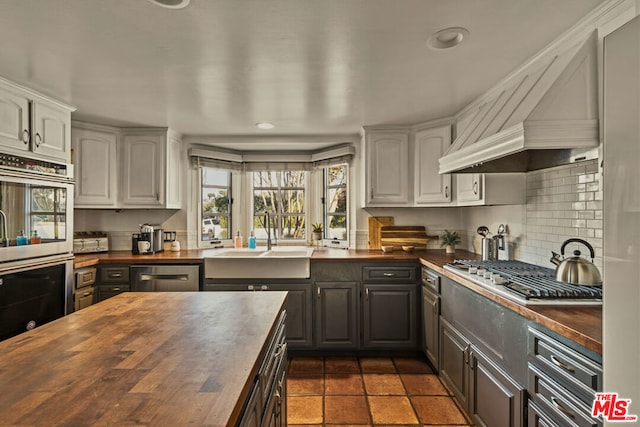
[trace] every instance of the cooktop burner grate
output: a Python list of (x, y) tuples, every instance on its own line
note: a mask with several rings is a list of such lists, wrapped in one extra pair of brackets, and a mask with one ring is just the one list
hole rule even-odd
[(602, 287), (597, 287), (566, 284), (555, 280), (555, 270), (519, 261), (488, 261), (466, 260), (456, 260), (455, 264), (463, 264), (469, 267), (481, 268), (485, 270), (499, 275), (508, 281), (503, 286), (527, 299), (602, 299)]

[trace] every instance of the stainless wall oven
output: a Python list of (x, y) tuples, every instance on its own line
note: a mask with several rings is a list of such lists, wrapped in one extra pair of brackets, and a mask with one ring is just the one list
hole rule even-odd
[(4, 338), (42, 324), (73, 311), (73, 166), (14, 156), (0, 153), (0, 339)]

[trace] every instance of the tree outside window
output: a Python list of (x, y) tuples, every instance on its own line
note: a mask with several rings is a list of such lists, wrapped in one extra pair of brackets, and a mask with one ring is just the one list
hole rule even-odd
[(256, 238), (266, 240), (267, 236), (265, 212), (269, 212), (269, 224), (272, 238), (286, 240), (306, 240), (305, 196), (307, 176), (305, 171), (260, 171), (253, 173), (253, 202), (254, 216), (253, 227)]
[(202, 241), (208, 241), (214, 239), (229, 239), (231, 226), (230, 213), (231, 197), (231, 175), (230, 171), (207, 167), (201, 167), (201, 204), (202, 208), (201, 217), (202, 224), (201, 237)]

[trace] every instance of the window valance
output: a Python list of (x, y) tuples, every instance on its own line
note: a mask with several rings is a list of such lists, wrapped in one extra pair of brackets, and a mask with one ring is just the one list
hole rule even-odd
[(355, 154), (355, 147), (350, 144), (342, 144), (313, 151), (260, 151), (244, 152), (222, 149), (217, 147), (199, 146), (190, 147), (189, 154), (192, 164), (196, 167), (204, 166), (237, 171), (294, 170), (309, 170), (339, 164), (350, 164)]

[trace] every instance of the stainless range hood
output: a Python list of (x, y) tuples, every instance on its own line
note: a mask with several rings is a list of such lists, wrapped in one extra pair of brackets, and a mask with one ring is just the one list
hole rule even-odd
[(549, 55), (536, 59), (485, 94), (459, 114), (457, 124), (457, 137), (449, 149), (439, 161), (439, 173), (525, 172), (597, 157), (599, 141), (598, 116), (597, 53), (595, 30), (591, 36), (554, 55)]

